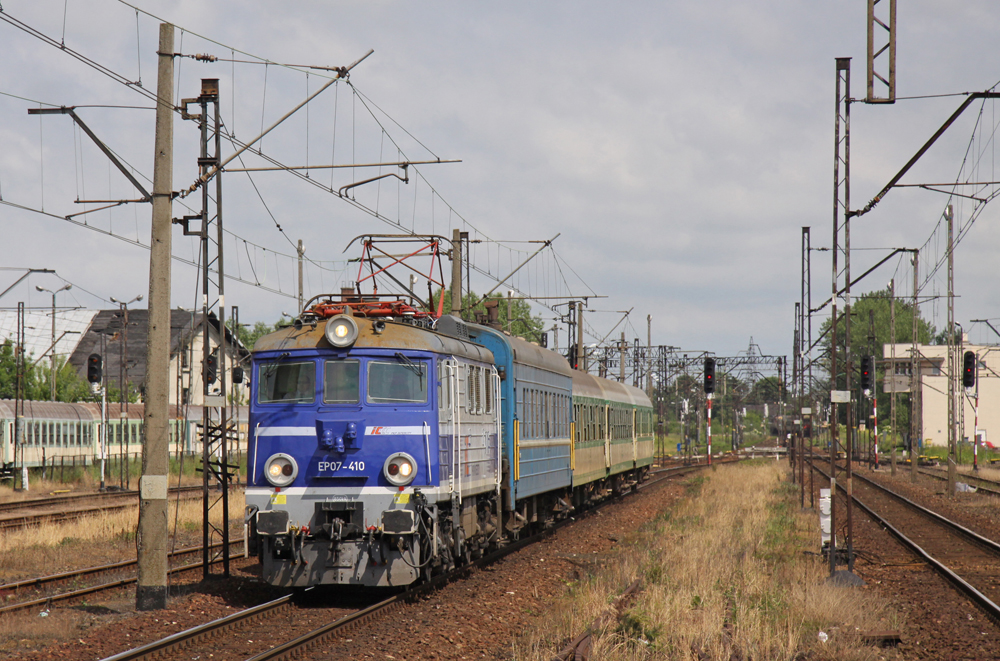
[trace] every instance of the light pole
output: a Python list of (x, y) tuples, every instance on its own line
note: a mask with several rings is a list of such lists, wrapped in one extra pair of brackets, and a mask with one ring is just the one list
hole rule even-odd
[(72, 285), (68, 283), (56, 290), (50, 290), (36, 285), (37, 291), (51, 293), (52, 299), (51, 343), (50, 352), (50, 401), (56, 401), (56, 355), (55, 351), (56, 337), (56, 293), (71, 289)]
[(125, 467), (128, 455), (127, 450), (130, 440), (128, 436), (129, 431), (128, 420), (128, 383), (127, 364), (128, 356), (127, 352), (128, 318), (128, 305), (143, 300), (143, 295), (139, 294), (129, 301), (123, 301), (110, 297), (111, 302), (119, 304), (123, 318), (123, 329), (120, 341), (120, 354), (119, 399), (120, 409), (119, 418), (120, 486), (127, 484), (126, 480), (131, 474)]

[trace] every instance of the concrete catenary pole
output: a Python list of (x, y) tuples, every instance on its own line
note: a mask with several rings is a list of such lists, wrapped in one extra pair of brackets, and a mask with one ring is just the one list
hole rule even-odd
[(174, 26), (162, 23), (159, 35), (157, 96), (150, 257), (146, 390), (144, 421), (145, 436), (140, 483), (136, 609), (142, 611), (164, 609), (167, 604), (167, 508), (170, 311), (172, 160), (174, 106), (172, 97), (173, 81)]
[(651, 341), (651, 315), (647, 315), (647, 340), (645, 368), (646, 370), (646, 394), (651, 400), (653, 399), (652, 382), (652, 364)]
[(911, 482), (916, 483), (917, 479), (918, 446), (922, 435), (922, 424), (921, 393), (922, 381), (920, 377), (920, 361), (918, 339), (918, 290), (919, 286), (918, 277), (919, 251), (914, 249), (912, 263), (913, 270), (912, 299), (912, 325), (910, 379), (910, 413), (911, 421), (910, 460), (910, 472)]
[(300, 312), (302, 311), (304, 303), (303, 282), (303, 267), (304, 249), (302, 240), (298, 240), (297, 248), (298, 270), (298, 307)]
[(621, 331), (621, 338), (619, 346), (619, 353), (620, 359), (619, 382), (624, 384), (625, 380), (626, 347), (625, 332)]
[(956, 492), (957, 435), (956, 407), (955, 366), (955, 349), (954, 292), (954, 270), (953, 256), (954, 252), (953, 231), (953, 206), (948, 204), (944, 213), (947, 225), (948, 256), (947, 263), (948, 310), (947, 331), (947, 348), (948, 354), (947, 367), (948, 389), (948, 472), (947, 491), (953, 497)]
[(892, 449), (893, 471), (895, 471), (895, 452), (897, 432), (897, 419), (896, 414), (897, 396), (897, 392), (895, 380), (896, 370), (896, 360), (895, 345), (897, 340), (896, 336), (895, 315), (895, 284), (893, 278), (889, 283), (890, 309), (890, 331), (891, 373), (889, 379), (892, 384), (892, 394), (890, 402), (891, 433), (890, 440), (890, 448)]
[(457, 316), (461, 316), (462, 302), (461, 303), (462, 287), (462, 278), (461, 233), (459, 229), (454, 229), (452, 239), (452, 269), (451, 292), (451, 314)]

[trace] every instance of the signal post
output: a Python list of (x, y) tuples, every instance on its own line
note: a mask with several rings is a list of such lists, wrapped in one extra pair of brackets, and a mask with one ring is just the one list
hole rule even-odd
[(967, 397), (971, 392), (972, 388), (975, 388), (974, 399), (974, 425), (973, 448), (973, 467), (974, 471), (978, 471), (978, 418), (979, 396), (977, 381), (977, 356), (975, 352), (971, 351), (966, 351), (963, 355), (963, 387), (965, 388)]
[(715, 359), (711, 357), (706, 357), (704, 364), (704, 392), (706, 393), (707, 407), (706, 438), (707, 436), (707, 456), (708, 464), (711, 465), (712, 461), (712, 403), (714, 398), (715, 380)]

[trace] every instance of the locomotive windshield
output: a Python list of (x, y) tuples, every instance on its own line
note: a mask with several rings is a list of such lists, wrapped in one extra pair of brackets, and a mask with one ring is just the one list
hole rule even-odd
[(259, 380), (258, 403), (310, 403), (314, 401), (315, 395), (315, 375), (316, 367), (314, 362), (271, 362), (261, 364), (259, 368)]
[(324, 376), (324, 403), (343, 404), (356, 404), (359, 400), (359, 381), (360, 363), (356, 360), (330, 360), (325, 363)]
[(420, 362), (386, 362), (373, 360), (368, 363), (368, 383), (367, 402), (372, 403), (427, 403), (427, 394), (426, 364)]

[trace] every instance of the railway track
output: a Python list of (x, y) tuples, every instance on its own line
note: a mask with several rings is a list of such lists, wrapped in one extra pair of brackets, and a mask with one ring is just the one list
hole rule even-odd
[[(139, 495), (138, 491), (118, 491), (102, 493), (80, 494), (0, 503), (0, 531), (31, 527), (46, 523), (61, 523), (95, 515), (119, 511), (138, 505)], [(195, 498), (202, 493), (202, 486), (170, 488), (170, 496), (178, 496), (183, 499)], [(87, 504), (95, 501), (101, 504), (94, 506)]]
[[(136, 582), (136, 576), (129, 576), (60, 592), (46, 592), (59, 584), (76, 584), (80, 581), (105, 574), (118, 574), (136, 569), (137, 560), (129, 560), (97, 566), (0, 585), (0, 614), (15, 612), (37, 607), (48, 607), (55, 603), (60, 603), (127, 586)], [(199, 546), (179, 550), (168, 553), (168, 562), (176, 563), (189, 556), (195, 556), (203, 553), (203, 547)], [(204, 568), (203, 562), (175, 564), (167, 571), (171, 575)], [(215, 557), (210, 561), (213, 565), (222, 562), (220, 543), (209, 546)], [(17, 594), (32, 590), (31, 598), (18, 600)], [(242, 546), (241, 541), (233, 542), (229, 546)], [(242, 557), (230, 555), (230, 561)]]
[[(96, 500), (135, 499), (139, 496), (137, 490), (120, 490), (116, 489), (102, 492), (78, 493), (68, 493), (62, 495), (11, 501), (0, 502), (0, 514), (21, 509), (37, 507), (61, 506), (69, 503)], [(177, 493), (198, 492), (202, 489), (201, 485), (174, 487), (169, 490), (171, 494)]]
[[(473, 568), (482, 568), (552, 535), (555, 531), (571, 523), (573, 519), (564, 519), (551, 528), (508, 545), (469, 564), (383, 600), (349, 610), (340, 609), (324, 610), (319, 614), (297, 607), (295, 598), (290, 595), (187, 630), (107, 658), (103, 661), (133, 661), (169, 658), (183, 651), (184, 658), (194, 658), (210, 650), (216, 658), (238, 658), (253, 661), (271, 661), (297, 658), (334, 637), (341, 636), (368, 622), (385, 616), (409, 602), (451, 581), (466, 575)], [(656, 471), (656, 476), (636, 488), (645, 489), (667, 480), (706, 468), (707, 464), (690, 466), (677, 466)], [(245, 635), (235, 635), (254, 622), (252, 641)], [(619, 499), (610, 499), (586, 513), (597, 512), (602, 506)], [(306, 625), (310, 625), (307, 631), (300, 631)], [(714, 463), (729, 463), (735, 459)]]
[[(993, 480), (964, 472), (957, 472), (957, 480), (976, 487), (976, 493), (1000, 497), (1000, 481)], [(918, 465), (918, 473), (942, 481), (947, 481), (947, 468)], [(829, 456), (813, 453), (812, 457), (814, 461), (827, 462)], [(899, 464), (898, 470), (909, 470), (909, 464)], [(857, 475), (860, 468), (856, 466), (854, 474)], [(888, 462), (883, 462), (882, 467), (887, 466)], [(838, 463), (843, 464), (842, 460)]]
[[(976, 493), (981, 493), (994, 496), (1000, 496), (1000, 482), (983, 478), (965, 473), (959, 472), (957, 475), (957, 481), (965, 482), (977, 488)], [(918, 468), (918, 472), (938, 480), (947, 481), (947, 468)]]
[[(860, 474), (854, 472), (853, 497), (855, 504), (893, 535), (897, 540), (928, 564), (957, 590), (968, 598), (996, 623), (1000, 624), (1000, 544), (976, 533), (872, 481)], [(815, 470), (828, 479), (829, 475), (821, 469), (814, 466)], [(843, 484), (838, 482), (838, 488), (845, 493)]]

